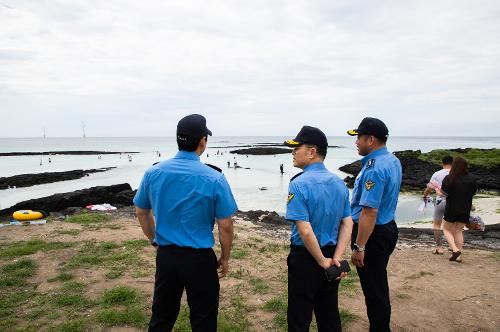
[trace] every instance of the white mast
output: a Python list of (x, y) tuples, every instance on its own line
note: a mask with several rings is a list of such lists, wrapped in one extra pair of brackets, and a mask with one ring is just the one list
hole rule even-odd
[(83, 121), (82, 120), (82, 124), (83, 138), (87, 137), (86, 136), (85, 131), (85, 125)]

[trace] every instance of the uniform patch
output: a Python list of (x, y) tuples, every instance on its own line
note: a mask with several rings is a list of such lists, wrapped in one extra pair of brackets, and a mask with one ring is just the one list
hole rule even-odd
[(289, 193), (287, 200), (287, 204), (291, 202), (290, 201), (294, 198), (294, 194), (293, 193)]
[(370, 190), (374, 187), (376, 183), (370, 180), (368, 180), (365, 182), (365, 186), (366, 190)]
[(373, 167), (375, 163), (375, 159), (371, 159), (369, 160), (368, 160), (366, 168), (368, 168)]

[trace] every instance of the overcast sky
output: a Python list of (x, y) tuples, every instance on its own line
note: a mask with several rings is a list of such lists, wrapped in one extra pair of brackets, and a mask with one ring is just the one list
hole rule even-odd
[(178, 119), (189, 113), (203, 113), (215, 135), (294, 135), (303, 124), (318, 126), (329, 135), (343, 135), (347, 129), (355, 127), (364, 116), (375, 116), (385, 121), (392, 135), (500, 136), (500, 1), (436, 1), (315, 1), (311, 0), (273, 1), (269, 0), (231, 1), (127, 1), (123, 0), (89, 1), (0, 0), (0, 91), (1, 137), (41, 136), (44, 126), (48, 136), (81, 136), (81, 121), (85, 121), (87, 136), (173, 136)]

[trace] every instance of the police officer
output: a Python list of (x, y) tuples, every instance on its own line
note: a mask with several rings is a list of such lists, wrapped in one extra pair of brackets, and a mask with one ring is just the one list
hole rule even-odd
[(338, 290), (340, 279), (347, 274), (343, 272), (340, 277), (328, 283), (324, 271), (334, 264), (340, 267), (340, 260), (348, 244), (352, 228), (348, 189), (340, 178), (328, 170), (323, 163), (327, 152), (328, 144), (325, 134), (316, 127), (304, 126), (293, 140), (287, 140), (284, 144), (293, 148), (293, 166), (304, 170), (290, 180), (286, 219), (292, 223), (291, 248), (287, 261), (288, 269), (288, 332), (308, 331), (314, 311), (319, 331), (341, 331), (341, 324), (338, 309)]
[(352, 262), (356, 265), (364, 295), (370, 326), (370, 331), (390, 331), (390, 321), (391, 309), (386, 269), (390, 256), (394, 249), (398, 238), (398, 231), (395, 221), (395, 212), (402, 179), (402, 168), (399, 160), (387, 150), (386, 143), (388, 136), (388, 130), (385, 124), (379, 119), (367, 117), (363, 119), (357, 129), (349, 130), (348, 135), (357, 136), (356, 145), (361, 156), (362, 168), (355, 182), (352, 197), (351, 207), (354, 224), (351, 241), (352, 255)]
[[(181, 119), (177, 126), (177, 142), (179, 151), (173, 158), (155, 165), (146, 171), (134, 200), (137, 215), (143, 231), (153, 245), (157, 247), (155, 284), (151, 318), (148, 331), (171, 331), (178, 316), (182, 294), (185, 287), (190, 311), (190, 323), (193, 331), (216, 331), (219, 296), (219, 277), (223, 277), (227, 272), (233, 237), (233, 226), (231, 216), (236, 212), (237, 207), (230, 188), (222, 173), (200, 162), (199, 156), (205, 151), (207, 144), (207, 136), (213, 134), (206, 126), (206, 120), (202, 115), (192, 114)], [(213, 229), (215, 220), (218, 225), (221, 255), (218, 260), (212, 248), (214, 244)], [(220, 268), (219, 275), (216, 268)]]

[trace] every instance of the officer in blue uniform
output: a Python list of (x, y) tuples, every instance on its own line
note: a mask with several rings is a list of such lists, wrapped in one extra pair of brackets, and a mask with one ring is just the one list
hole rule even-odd
[[(137, 215), (143, 231), (153, 245), (157, 247), (155, 284), (151, 318), (148, 331), (171, 331), (178, 316), (182, 294), (185, 287), (190, 311), (190, 323), (193, 331), (216, 331), (219, 297), (219, 277), (223, 277), (227, 272), (233, 237), (233, 226), (231, 216), (238, 210), (230, 188), (225, 178), (221, 172), (200, 162), (199, 156), (204, 152), (207, 145), (207, 137), (213, 133), (206, 127), (206, 120), (202, 115), (192, 114), (180, 120), (177, 127), (177, 142), (179, 151), (174, 158), (159, 163), (148, 169), (145, 173), (134, 200)], [(216, 220), (218, 225), (221, 255), (218, 260), (213, 250), (214, 243), (213, 228)]]
[(351, 241), (352, 255), (352, 262), (356, 265), (364, 295), (370, 326), (370, 331), (390, 331), (390, 323), (391, 309), (386, 269), (391, 254), (395, 248), (398, 236), (398, 231), (395, 221), (395, 212), (402, 179), (402, 170), (400, 161), (386, 149), (386, 143), (388, 136), (388, 130), (385, 124), (379, 119), (367, 117), (363, 119), (357, 129), (349, 130), (348, 135), (357, 136), (356, 145), (361, 156), (362, 168), (356, 179), (352, 195), (351, 207), (354, 224)]
[(340, 261), (351, 236), (352, 224), (348, 190), (342, 180), (326, 168), (323, 162), (327, 152), (328, 144), (325, 134), (316, 127), (304, 126), (293, 140), (287, 140), (284, 144), (293, 148), (293, 165), (304, 170), (291, 179), (286, 213), (286, 219), (292, 223), (291, 248), (287, 261), (288, 269), (288, 332), (308, 331), (314, 311), (319, 331), (341, 331), (341, 324), (338, 309), (338, 290), (340, 279), (347, 274), (343, 272), (340, 277), (330, 282), (326, 279), (325, 270), (334, 264), (340, 267)]

